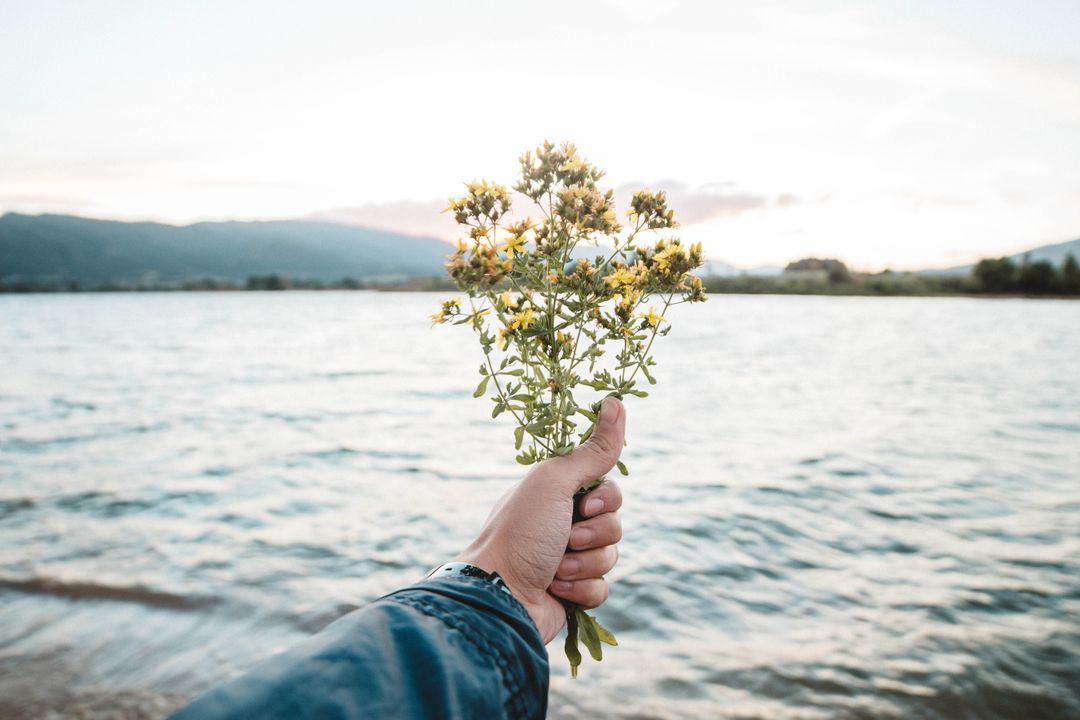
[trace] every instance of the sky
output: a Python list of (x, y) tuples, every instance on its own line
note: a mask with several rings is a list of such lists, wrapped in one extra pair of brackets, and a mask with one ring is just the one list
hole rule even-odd
[(603, 169), (623, 209), (633, 189), (667, 189), (686, 240), (703, 243), (710, 257), (744, 267), (776, 265), (807, 255), (840, 257), (861, 270), (947, 266), (1080, 237), (1080, 3), (1075, 0), (895, 0), (755, 2), (632, 0), (521, 2), (323, 2), (5, 0), (0, 6), (0, 211), (72, 213), (85, 216), (184, 223), (207, 219), (254, 219), (315, 216), (452, 239), (456, 231), (439, 209), (473, 177), (512, 184), (519, 154), (546, 139), (571, 142)]

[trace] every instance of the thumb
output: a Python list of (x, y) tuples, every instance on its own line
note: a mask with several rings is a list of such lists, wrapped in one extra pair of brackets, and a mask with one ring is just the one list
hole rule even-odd
[(598, 479), (613, 468), (618, 460), (624, 445), (625, 429), (625, 409), (620, 400), (614, 397), (608, 397), (603, 402), (593, 431), (588, 440), (565, 457), (565, 465), (559, 469), (568, 482), (572, 483), (574, 491)]

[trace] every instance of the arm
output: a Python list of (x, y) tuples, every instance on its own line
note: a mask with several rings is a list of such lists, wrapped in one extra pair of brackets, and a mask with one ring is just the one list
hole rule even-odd
[(539, 464), (495, 506), (480, 536), (457, 558), (503, 577), (510, 594), (484, 579), (465, 577), (435, 577), (398, 591), (341, 618), (309, 640), (265, 662), (231, 682), (212, 690), (173, 716), (178, 720), (237, 718), (543, 718), (547, 710), (548, 662), (545, 646), (561, 629), (566, 619), (559, 598), (594, 608), (608, 597), (603, 576), (616, 562), (615, 544), (622, 536), (616, 513), (622, 500), (616, 484), (608, 481), (578, 500), (582, 520), (573, 524), (574, 492), (613, 468), (623, 444), (625, 412), (618, 400), (606, 400), (592, 438), (570, 455)]

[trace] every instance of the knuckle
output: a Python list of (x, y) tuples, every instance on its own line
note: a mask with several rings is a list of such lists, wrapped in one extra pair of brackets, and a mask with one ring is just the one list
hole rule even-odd
[(589, 596), (590, 594), (589, 601), (592, 607), (596, 607), (605, 602), (608, 596), (608, 584), (602, 579), (595, 582), (590, 589)]
[(581, 447), (586, 448), (599, 459), (612, 464), (618, 459), (620, 448), (617, 447), (610, 437), (603, 434), (595, 434)]
[(621, 506), (622, 500), (622, 495), (621, 490), (615, 481), (609, 479), (603, 484), (607, 506), (613, 509), (617, 509)]
[(608, 527), (605, 535), (612, 541), (608, 544), (613, 544), (619, 542), (622, 538), (622, 525), (621, 520), (616, 513), (612, 513), (607, 516)]
[(618, 561), (619, 554), (617, 545), (612, 545), (607, 548), (606, 566), (605, 573), (614, 568)]

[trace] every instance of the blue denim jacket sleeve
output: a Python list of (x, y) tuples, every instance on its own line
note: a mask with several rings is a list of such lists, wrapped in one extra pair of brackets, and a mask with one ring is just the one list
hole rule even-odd
[(312, 638), (258, 665), (245, 674), (208, 692), (175, 714), (174, 720), (331, 718), (339, 720), (366, 718), (505, 718), (516, 720), (546, 716), (549, 675), (547, 651), (531, 618), (515, 598), (484, 579), (464, 577), (430, 579), (388, 595), (337, 620)]

